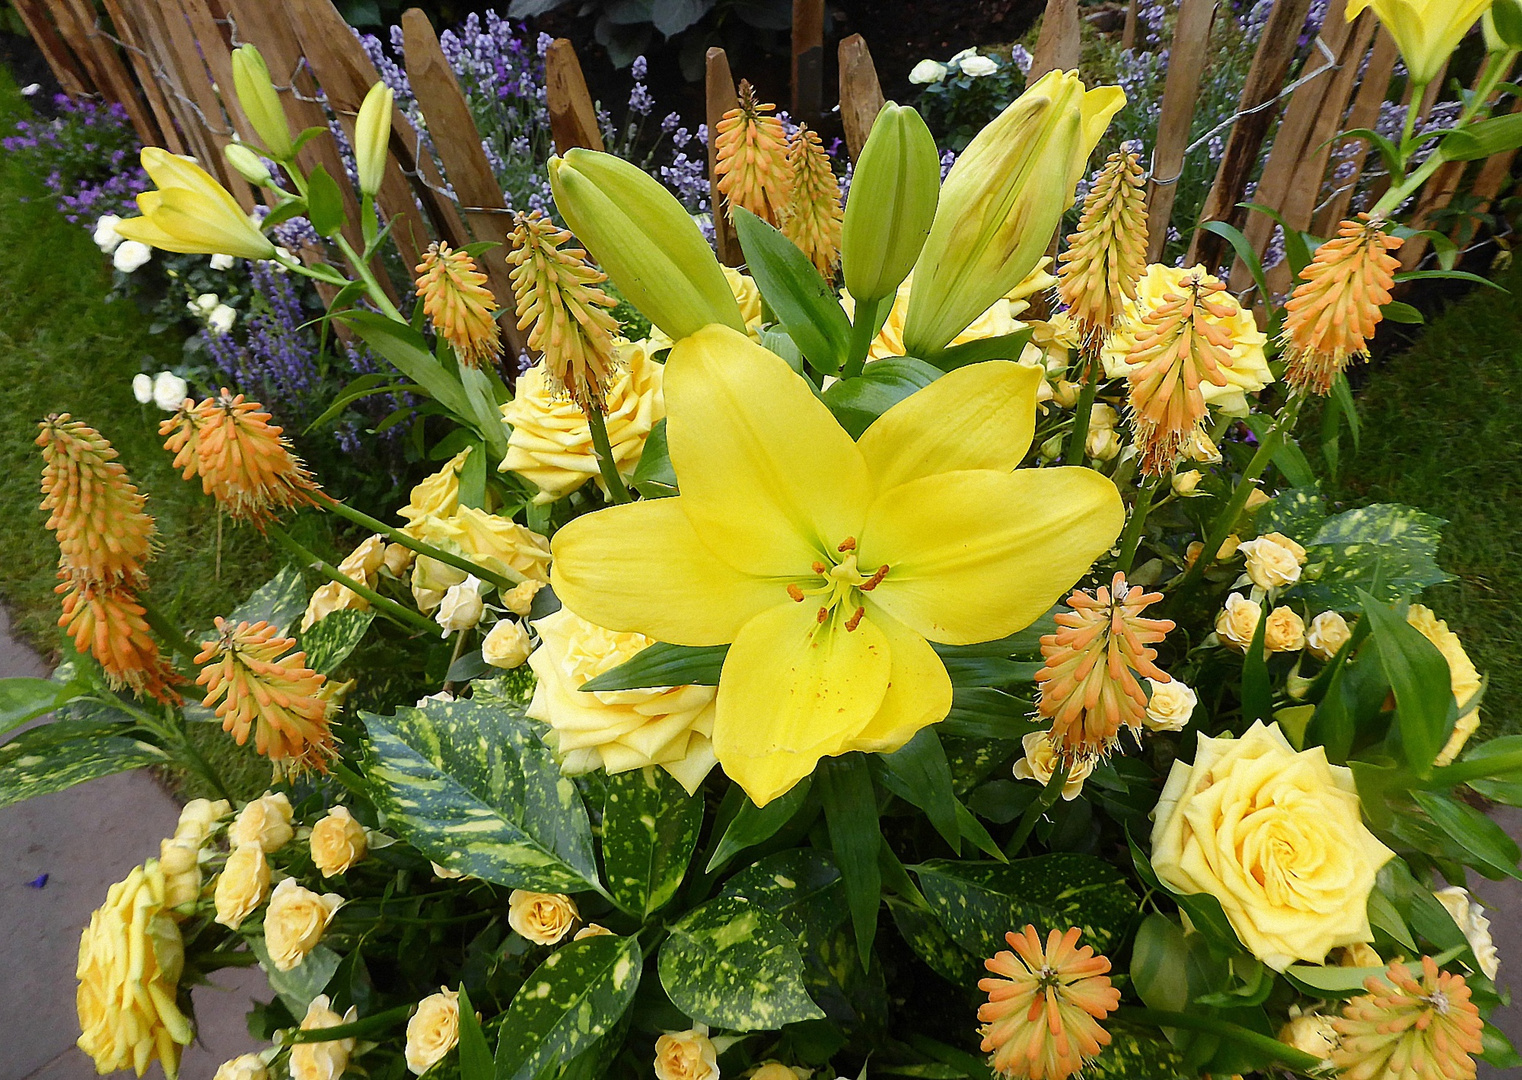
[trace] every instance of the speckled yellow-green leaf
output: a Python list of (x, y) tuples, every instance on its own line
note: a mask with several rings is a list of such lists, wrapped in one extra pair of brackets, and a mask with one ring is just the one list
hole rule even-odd
[(1134, 1030), (1111, 1028), (1111, 1041), (1098, 1057), (1086, 1063), (1083, 1074), (1086, 1080), (1181, 1080), (1196, 1075), (1194, 1070), (1187, 1068), (1183, 1059), (1173, 1047), (1161, 1038), (1143, 1035)]
[(1032, 923), (1040, 933), (1077, 926), (1096, 952), (1105, 952), (1117, 933), (1127, 925), (1138, 903), (1121, 871), (1099, 858), (1073, 853), (1056, 853), (1008, 863), (933, 860), (914, 868), (933, 915), (953, 940), (976, 957), (987, 958), (1006, 947), (1004, 934)]
[(628, 911), (646, 918), (669, 902), (681, 884), (696, 845), (703, 820), (702, 797), (688, 796), (685, 790), (661, 768), (647, 767), (606, 777), (602, 845), (607, 886), (614, 899)]
[(598, 1040), (614, 1027), (632, 1000), (639, 983), (643, 961), (637, 937), (594, 936), (562, 946), (524, 981), (503, 1018), (496, 1056), (497, 1080), (530, 1080), (549, 1065), (566, 1061)]
[(821, 1018), (825, 1015), (807, 994), (803, 979), (803, 962), (793, 935), (773, 914), (739, 896), (722, 896), (696, 909), (672, 927), (660, 953), (658, 967), (662, 984), (673, 1003), (695, 1021), (738, 1031), (776, 1030), (789, 1023)]
[(929, 967), (948, 982), (960, 988), (975, 986), (983, 971), (981, 963), (953, 940), (939, 924), (934, 916), (905, 904), (890, 901), (889, 909), (902, 938)]
[(580, 796), (521, 712), (504, 706), (464, 700), (449, 702), (429, 701), (421, 708), (400, 708), (392, 718), (362, 714), (369, 732), (366, 748), (366, 775), (376, 807), (386, 816), (386, 824), (434, 862), (473, 877), (515, 888), (549, 892), (579, 892), (598, 887), (590, 827)]
[(374, 610), (341, 609), (331, 612), (301, 634), (301, 647), (307, 653), (306, 662), (308, 667), (325, 675), (331, 674), (353, 651), (364, 637), (374, 617)]
[(53, 722), (22, 733), (0, 747), (0, 807), (63, 790), (76, 784), (101, 777), (165, 762), (168, 755), (153, 745), (112, 732), (126, 728), (122, 723), (66, 720)]
[(1294, 595), (1305, 598), (1314, 608), (1356, 612), (1360, 605), (1358, 593), (1361, 588), (1385, 603), (1420, 592), (1424, 588), (1450, 579), (1435, 560), (1444, 520), (1400, 504), (1376, 504), (1350, 510), (1327, 519), (1306, 545), (1308, 558)]

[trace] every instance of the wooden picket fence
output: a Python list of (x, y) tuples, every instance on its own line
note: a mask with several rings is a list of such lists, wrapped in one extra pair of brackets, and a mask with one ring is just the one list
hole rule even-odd
[[(246, 42), (260, 47), (297, 129), (325, 125), (333, 114), (351, 135), (358, 105), (379, 74), (330, 0), (103, 0), (106, 18), (99, 19), (90, 0), (12, 0), (65, 92), (120, 103), (142, 141), (196, 157), (251, 211), (260, 195), (225, 163), (222, 150), (231, 140), (256, 138), (232, 93), (231, 50)], [(1348, 23), (1343, 0), (1332, 0), (1315, 49), (1293, 85), (1284, 87), (1310, 0), (1276, 0), (1261, 35), (1201, 218), (1240, 227), (1260, 256), (1273, 240), (1273, 221), (1238, 207), (1275, 118), (1281, 122), (1252, 201), (1276, 210), (1291, 228), (1327, 234), (1347, 211), (1357, 174), (1321, 202), (1336, 131), (1373, 125), (1390, 87), (1397, 51), (1370, 11)], [(511, 219), (463, 95), (424, 12), (412, 8), (402, 17), (407, 71), (429, 132), (426, 143), (399, 109), (392, 113), (392, 159), (376, 204), (404, 261), (414, 266), (431, 239), (460, 245), (504, 239)], [(1177, 180), (1181, 176), (1212, 24), (1221, 0), (1180, 0), (1149, 181), (1150, 258), (1162, 253)], [(557, 149), (603, 146), (592, 99), (571, 42), (560, 38), (545, 56), (551, 129)], [(854, 161), (884, 99), (869, 50), (859, 34), (838, 43), (840, 120)], [(817, 122), (826, 107), (823, 86), (824, 0), (794, 0), (792, 115)], [(1079, 64), (1080, 16), (1077, 0), (1049, 0), (1029, 77)], [(736, 102), (736, 79), (723, 49), (707, 53), (706, 86), (710, 176), (717, 120)], [(301, 152), (304, 167), (324, 166), (342, 189), (358, 247), (358, 204), (331, 139), (309, 140)], [(1420, 196), (1414, 225), (1428, 224), (1459, 192), (1466, 168), (1457, 162), (1439, 171)], [(1515, 151), (1479, 163), (1468, 189), (1483, 209), (1508, 185)], [(1226, 252), (1220, 236), (1196, 229), (1187, 259), (1217, 266)], [(492, 289), (501, 299), (512, 295), (502, 247), (482, 259)], [(734, 232), (717, 214), (719, 258), (731, 266), (742, 262)], [(1229, 275), (1234, 292), (1251, 291), (1251, 276), (1239, 258)], [(1289, 267), (1281, 263), (1269, 275), (1270, 290), (1283, 293), (1289, 284)], [(1411, 241), (1401, 253), (1408, 269), (1427, 252), (1425, 241)], [(514, 350), (525, 346), (510, 318), (502, 326)], [(1133, 9), (1125, 31), (1135, 38)]]

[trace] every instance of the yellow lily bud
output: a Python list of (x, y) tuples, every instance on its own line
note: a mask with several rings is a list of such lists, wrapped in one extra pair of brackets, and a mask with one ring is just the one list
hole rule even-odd
[(1396, 41), (1414, 84), (1424, 86), (1431, 82), (1471, 28), (1492, 5), (1492, 0), (1349, 0), (1346, 6), (1346, 19), (1351, 22), (1366, 9), (1371, 9)]
[(1076, 73), (1053, 71), (1042, 77), (974, 138), (945, 179), (931, 231), (913, 271), (915, 284), (905, 325), (905, 346), (911, 356), (934, 355), (999, 298), (1015, 287), (1041, 259), (1073, 194), (1091, 152), (1113, 116), (1125, 103), (1125, 94), (1115, 86), (1086, 91)]
[(293, 156), (294, 148), (287, 118), (263, 57), (253, 45), (243, 45), (232, 53), (232, 70), (238, 103), (265, 147), (276, 160), (287, 161)]
[(355, 124), (354, 147), (359, 184), (362, 192), (373, 197), (378, 191), (383, 179), (387, 160), (394, 98), (394, 92), (382, 82), (377, 82), (370, 89), (360, 107)]
[(256, 223), (244, 212), (228, 191), (190, 158), (179, 156), (157, 147), (145, 147), (139, 159), (158, 190), (141, 193), (136, 198), (142, 216), (121, 221), (115, 226), (119, 236), (167, 251), (200, 254), (221, 254), (253, 259), (269, 259), (275, 254), (274, 245), (261, 233)]
[(609, 154), (577, 148), (550, 160), (548, 169), (556, 204), (568, 224), (622, 294), (671, 339), (677, 342), (707, 325), (720, 323), (743, 333), (746, 327), (734, 295), (713, 252), (685, 208), (663, 187), (640, 168)]
[(229, 165), (251, 184), (260, 188), (270, 183), (273, 178), (260, 157), (241, 143), (230, 143), (224, 149), (224, 156)]
[(860, 302), (893, 295), (915, 264), (934, 220), (940, 185), (939, 157), (933, 136), (916, 110), (888, 102), (878, 114), (856, 166), (845, 213), (842, 237), (842, 263), (848, 292)]
[(1502, 52), (1515, 49), (1522, 49), (1522, 0), (1494, 0), (1493, 7), (1483, 15), (1482, 26), (1487, 52)]

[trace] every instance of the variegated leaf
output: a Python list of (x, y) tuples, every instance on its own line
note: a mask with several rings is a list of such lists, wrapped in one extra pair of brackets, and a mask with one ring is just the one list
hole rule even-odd
[(639, 984), (643, 962), (637, 938), (602, 935), (571, 942), (555, 951), (521, 986), (503, 1018), (496, 1056), (496, 1076), (501, 1080), (530, 1080), (551, 1064), (568, 1061), (613, 1028), (631, 1002)]
[(602, 846), (608, 889), (617, 902), (634, 914), (647, 918), (673, 898), (687, 871), (703, 822), (703, 799), (691, 796), (664, 770), (649, 766), (606, 777), (602, 837)]
[(1400, 504), (1377, 504), (1344, 512), (1325, 521), (1307, 546), (1307, 560), (1296, 592), (1314, 607), (1356, 612), (1360, 606), (1360, 588), (1384, 603), (1422, 592), (1425, 587), (1451, 579), (1435, 561), (1444, 520)]
[(301, 635), (301, 647), (306, 651), (306, 664), (311, 669), (327, 676), (336, 670), (361, 642), (374, 618), (374, 610), (341, 609), (329, 613)]
[(1165, 1039), (1133, 1029), (1112, 1029), (1110, 1042), (1099, 1055), (1085, 1066), (1083, 1075), (1094, 1080), (1184, 1080), (1196, 1075), (1195, 1071), (1187, 1068), (1181, 1056)]
[(1304, 545), (1310, 544), (1318, 531), (1326, 521), (1325, 500), (1316, 487), (1286, 489), (1280, 492), (1266, 504), (1259, 507), (1253, 520), (1259, 536), (1271, 532), (1278, 532)]
[(86, 781), (169, 761), (168, 755), (156, 746), (116, 733), (125, 725), (87, 721), (58, 720), (23, 732), (0, 747), (0, 808), (41, 795), (57, 792)]
[(468, 875), (511, 887), (550, 892), (572, 892), (598, 888), (590, 827), (581, 797), (520, 711), (461, 699), (453, 702), (429, 701), (421, 708), (400, 708), (393, 718), (362, 714), (369, 731), (365, 766), (375, 804), (400, 835), (436, 863)]
[(962, 988), (975, 986), (982, 973), (981, 965), (971, 954), (952, 939), (931, 914), (905, 904), (890, 902), (889, 908), (900, 934), (913, 950), (932, 970), (952, 984)]
[(258, 959), (270, 986), (296, 1018), (302, 1017), (313, 999), (325, 991), (342, 962), (337, 952), (320, 943), (308, 953), (298, 965), (288, 971), (279, 971), (272, 963), (263, 937), (253, 933), (245, 938)]
[(780, 1029), (782, 1025), (825, 1016), (804, 990), (803, 962), (793, 935), (773, 914), (740, 896), (722, 896), (694, 910), (670, 928), (670, 934), (661, 949), (658, 966), (661, 982), (673, 1003), (695, 1021), (739, 1031)]
[(307, 603), (307, 592), (300, 570), (286, 565), (276, 576), (254, 591), (246, 601), (226, 617), (235, 627), (241, 621), (252, 623), (266, 621), (283, 633), (303, 612)]
[(1116, 935), (1123, 931), (1138, 903), (1121, 871), (1097, 857), (1072, 853), (1055, 853), (1008, 863), (935, 860), (914, 868), (932, 912), (951, 937), (976, 957), (987, 958), (1008, 947), (1004, 935), (1032, 923), (1044, 938), (1048, 931), (1076, 926), (1083, 932), (1082, 944), (1092, 945), (1096, 952), (1105, 952)]

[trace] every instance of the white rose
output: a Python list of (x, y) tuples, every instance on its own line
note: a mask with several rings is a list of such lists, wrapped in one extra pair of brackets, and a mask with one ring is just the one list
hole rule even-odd
[(482, 594), (485, 585), (472, 575), (467, 575), (464, 581), (449, 588), (445, 593), (435, 615), (435, 620), (443, 629), (441, 635), (447, 637), (450, 633), (474, 627), (481, 619), (484, 609)]
[(1198, 702), (1197, 693), (1177, 679), (1164, 683), (1148, 678), (1150, 693), (1143, 725), (1151, 731), (1180, 731), (1187, 725)]
[(208, 329), (214, 334), (224, 334), (230, 331), (237, 319), (237, 310), (226, 304), (220, 304), (210, 312), (207, 318)]
[(187, 304), (187, 308), (202, 315), (207, 315), (220, 304), (220, 297), (214, 293), (202, 293)]
[(926, 85), (942, 81), (948, 73), (947, 66), (929, 58), (922, 60), (914, 66), (908, 77), (911, 83), (917, 85)]
[(992, 58), (981, 55), (974, 55), (962, 61), (960, 66), (962, 73), (972, 77), (983, 77), (997, 73), (998, 65)]
[(152, 399), (156, 406), (167, 413), (177, 411), (188, 395), (188, 382), (171, 371), (162, 371), (152, 381)]
[(144, 373), (139, 373), (133, 377), (132, 388), (135, 399), (141, 404), (148, 404), (154, 400), (154, 378)]
[(41, 84), (35, 82), (26, 85), (20, 89), (19, 93), (23, 96), (28, 98), (36, 95), (41, 89)]
[(94, 242), (104, 254), (112, 254), (124, 240), (116, 231), (116, 225), (123, 219), (119, 216), (114, 214), (106, 214), (97, 219), (92, 236)]
[(152, 247), (137, 241), (125, 240), (115, 247), (113, 255), (113, 265), (116, 270), (130, 274), (148, 262), (152, 256)]
[(532, 650), (532, 643), (522, 624), (514, 620), (503, 619), (497, 622), (483, 640), (481, 648), (483, 659), (487, 664), (504, 669), (514, 669), (520, 667), (528, 658)]
[(1453, 886), (1437, 891), (1434, 895), (1442, 903), (1464, 934), (1484, 975), (1491, 980), (1495, 979), (1499, 964), (1499, 957), (1490, 932), (1490, 921), (1484, 917), (1484, 910), (1464, 888)]
[[(1044, 787), (1052, 779), (1058, 764), (1058, 757), (1046, 731), (1037, 731), (1026, 734), (1021, 741), (1026, 755), (1013, 766), (1013, 775), (1020, 779), (1033, 779)], [(1093, 769), (1097, 759), (1085, 759), (1072, 767), (1062, 789), (1062, 797), (1066, 802), (1076, 799), (1082, 789), (1084, 782)]]
[(220, 271), (224, 271), (232, 268), (235, 264), (236, 260), (233, 256), (222, 254), (211, 254), (209, 265), (211, 270)]
[(1321, 661), (1331, 661), (1351, 636), (1351, 631), (1345, 619), (1340, 613), (1333, 611), (1326, 611), (1317, 615), (1312, 621), (1305, 635), (1305, 646), (1312, 655)]

